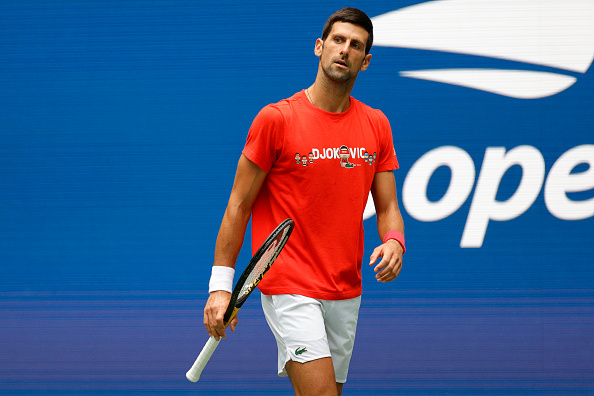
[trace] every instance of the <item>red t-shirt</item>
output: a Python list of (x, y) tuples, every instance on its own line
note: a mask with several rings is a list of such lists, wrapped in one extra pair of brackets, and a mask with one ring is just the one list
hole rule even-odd
[(389, 122), (383, 113), (368, 106), (351, 97), (349, 110), (338, 114), (324, 111), (312, 105), (302, 91), (289, 98), (263, 108), (254, 120), (249, 132), (243, 154), (268, 174), (253, 206), (252, 221), (252, 244), (254, 252), (278, 224), (286, 218), (295, 220), (295, 228), (286, 246), (259, 286), (263, 294), (298, 294), (314, 298), (333, 300), (354, 298), (361, 294), (361, 271), (364, 235), (363, 226), (363, 213), (375, 173), (398, 168)]

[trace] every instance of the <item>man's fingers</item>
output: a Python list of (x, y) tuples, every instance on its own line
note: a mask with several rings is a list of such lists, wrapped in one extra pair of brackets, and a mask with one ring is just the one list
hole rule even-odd
[[(222, 310), (218, 310), (214, 316), (213, 328), (215, 337), (220, 336), (218, 337), (226, 338), (225, 329), (226, 327), (223, 319), (224, 317), (224, 312), (226, 312)], [(216, 339), (219, 340), (219, 338)]]
[[(374, 272), (379, 272), (384, 268), (385, 268), (388, 262), (387, 260), (383, 259), (374, 267)], [(377, 273), (376, 276), (378, 275)]]
[(218, 340), (226, 337), (225, 330), (225, 325), (223, 319), (231, 294), (225, 291), (216, 291), (211, 293), (204, 309), (204, 324), (207, 331), (210, 336), (214, 336)]
[(218, 324), (214, 327), (215, 337), (217, 340), (217, 341), (221, 339), (219, 338), (226, 338), (225, 329), (225, 327), (223, 323), (221, 322), (222, 323)]
[(230, 325), (231, 331), (235, 331), (236, 325), (237, 327), (238, 319), (236, 315), (235, 317), (230, 323)]
[(375, 277), (379, 279), (392, 272), (394, 268), (398, 261), (398, 256), (390, 252), (384, 256), (382, 260), (374, 269), (377, 273)]
[(208, 322), (205, 325), (206, 328), (209, 335), (215, 337), (219, 341), (221, 337), (224, 338), (226, 337), (224, 324), (222, 318), (220, 320), (215, 318), (214, 316), (209, 316)]
[(397, 278), (401, 270), (402, 266), (401, 261), (397, 259), (392, 262), (376, 275), (377, 280), (380, 282), (389, 282)]
[(386, 252), (386, 253), (382, 255), (382, 260), (375, 266), (374, 271), (375, 272), (379, 272), (384, 268), (390, 265), (391, 261), (394, 256), (392, 252)]
[[(377, 247), (373, 252), (370, 258), (370, 265), (375, 264), (374, 271), (376, 274), (376, 279), (380, 282), (388, 282), (394, 280), (400, 273), (402, 262), (401, 258), (402, 254), (400, 253), (402, 248), (397, 241), (391, 240)], [(377, 264), (376, 260), (381, 257), (381, 261)]]
[(381, 251), (382, 253), (381, 247), (377, 247), (373, 252), (371, 256), (370, 257), (370, 261), (369, 265), (373, 265), (376, 262), (377, 258), (381, 256)]
[(220, 335), (217, 329), (218, 325), (219, 325), (216, 318), (216, 314), (211, 311), (213, 310), (205, 310), (204, 320), (204, 324), (209, 336), (213, 336), (217, 337), (220, 336)]

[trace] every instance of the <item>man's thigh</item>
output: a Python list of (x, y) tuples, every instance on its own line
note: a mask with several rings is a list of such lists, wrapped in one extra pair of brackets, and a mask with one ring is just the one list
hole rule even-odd
[(296, 396), (333, 396), (340, 395), (342, 389), (342, 385), (335, 382), (334, 368), (331, 357), (327, 357), (304, 363), (292, 361), (288, 361), (285, 367), (295, 391)]
[(346, 382), (355, 341), (356, 330), (358, 321), (358, 315), (361, 301), (361, 297), (357, 297), (349, 300), (322, 300), (326, 334), (334, 366), (336, 382), (342, 383)]

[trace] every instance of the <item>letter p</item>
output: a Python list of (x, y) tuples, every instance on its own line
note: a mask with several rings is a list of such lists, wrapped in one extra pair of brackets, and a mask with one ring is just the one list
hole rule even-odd
[[(534, 203), (540, 192), (545, 177), (545, 163), (542, 154), (535, 148), (531, 146), (519, 146), (506, 153), (505, 147), (491, 147), (487, 148), (468, 215), (460, 246), (464, 248), (474, 247), (478, 248), (482, 246), (488, 225), (490, 220), (505, 221), (515, 218), (521, 215)], [(496, 198), (500, 183), (506, 171), (514, 165), (519, 165), (522, 169), (522, 176), (518, 187), (512, 196), (507, 201), (497, 201)]]

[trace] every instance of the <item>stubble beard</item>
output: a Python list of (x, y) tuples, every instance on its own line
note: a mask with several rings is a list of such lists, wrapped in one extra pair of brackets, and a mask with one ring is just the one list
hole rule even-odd
[(327, 77), (333, 81), (337, 83), (341, 83), (341, 84), (349, 82), (353, 78), (353, 74), (350, 68), (346, 70), (336, 70), (334, 66), (334, 59), (331, 64), (322, 68)]

